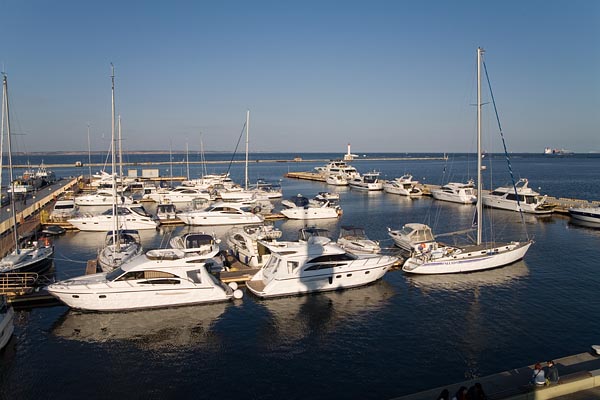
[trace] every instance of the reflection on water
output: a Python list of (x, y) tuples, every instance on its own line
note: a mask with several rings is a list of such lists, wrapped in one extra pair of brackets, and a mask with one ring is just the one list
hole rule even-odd
[(52, 330), (53, 334), (64, 339), (77, 341), (102, 343), (112, 341), (126, 341), (131, 342), (144, 349), (158, 349), (164, 347), (191, 347), (213, 343), (218, 340), (211, 331), (211, 327), (225, 311), (229, 304), (222, 303), (204, 305), (152, 310), (112, 313), (92, 313), (69, 310), (57, 321)]
[(482, 287), (495, 286), (503, 286), (508, 285), (529, 275), (529, 270), (523, 260), (510, 265), (490, 270), (463, 274), (423, 275), (407, 275), (406, 277), (408, 284), (425, 291), (452, 291), (478, 289)]
[(268, 332), (269, 340), (263, 341), (270, 346), (278, 346), (284, 343), (292, 344), (310, 335), (316, 335), (321, 336), (333, 330), (342, 323), (360, 324), (361, 318), (369, 318), (376, 312), (384, 307), (395, 293), (395, 289), (387, 281), (379, 281), (365, 287), (333, 292), (326, 292), (310, 295), (264, 300), (259, 302), (271, 315), (273, 332)]

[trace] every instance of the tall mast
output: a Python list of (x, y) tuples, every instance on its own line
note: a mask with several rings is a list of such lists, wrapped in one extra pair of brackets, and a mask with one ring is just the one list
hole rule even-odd
[(482, 109), (481, 88), (481, 64), (484, 51), (482, 48), (478, 47), (477, 52), (477, 150), (478, 154), (477, 175), (477, 204), (476, 208), (477, 218), (477, 245), (481, 244), (482, 240), (482, 155), (481, 132), (481, 113)]
[(187, 179), (189, 182), (190, 178), (189, 163), (189, 148), (187, 140), (186, 142), (186, 167)]
[(92, 180), (91, 160), (91, 153), (90, 134), (90, 125), (88, 122), (87, 126), (87, 130), (88, 148), (88, 163), (89, 173), (90, 185)]
[(248, 160), (249, 140), (249, 110), (247, 110), (246, 119), (246, 148), (245, 169), (245, 188), (247, 191), (249, 182), (248, 175)]
[(13, 174), (12, 153), (11, 135), (10, 126), (10, 118), (7, 83), (7, 76), (3, 72), (3, 111), (6, 115), (7, 142), (8, 146), (9, 177), (11, 189), (11, 215), (13, 222), (13, 235), (15, 243), (15, 252), (19, 254), (19, 247), (17, 225), (17, 218), (14, 199), (15, 197), (15, 187)]
[(121, 117), (119, 113), (118, 120), (118, 137), (119, 157), (119, 177), (121, 181), (121, 186), (123, 183), (123, 170), (122, 149), (122, 140), (121, 121)]
[(117, 252), (120, 250), (120, 242), (117, 237), (117, 232), (119, 227), (118, 222), (118, 203), (117, 190), (116, 167), (115, 124), (115, 83), (114, 66), (111, 62), (111, 79), (112, 83), (111, 94), (111, 102), (112, 106), (111, 113), (111, 152), (113, 193), (113, 225), (112, 240)]

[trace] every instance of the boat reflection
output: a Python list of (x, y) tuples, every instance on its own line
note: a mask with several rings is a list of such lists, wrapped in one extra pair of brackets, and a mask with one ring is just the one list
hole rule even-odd
[(352, 325), (362, 325), (361, 320), (367, 321), (376, 312), (384, 308), (395, 293), (394, 287), (383, 279), (369, 286), (333, 292), (327, 292), (297, 297), (289, 297), (264, 300), (259, 302), (272, 316), (271, 324), (266, 334), (270, 339), (263, 341), (271, 346), (274, 342), (278, 344), (296, 342), (310, 335), (321, 335), (331, 331), (343, 323), (352, 323)]
[(495, 269), (477, 272), (462, 274), (424, 275), (406, 275), (406, 279), (408, 284), (424, 291), (451, 291), (468, 290), (492, 286), (502, 286), (509, 285), (529, 275), (529, 270), (523, 259), (511, 265)]
[(115, 341), (127, 341), (146, 349), (157, 349), (165, 347), (190, 347), (210, 344), (219, 341), (211, 329), (214, 324), (225, 311), (229, 304), (223, 303), (215, 303), (206, 305), (114, 313), (93, 313), (70, 310), (58, 320), (52, 330), (53, 334), (64, 339), (93, 343), (101, 343)]

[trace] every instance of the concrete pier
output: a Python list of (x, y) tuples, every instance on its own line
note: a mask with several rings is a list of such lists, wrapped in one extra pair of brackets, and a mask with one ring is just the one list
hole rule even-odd
[(558, 384), (538, 387), (530, 384), (533, 373), (534, 366), (530, 365), (471, 380), (450, 384), (410, 395), (399, 397), (395, 400), (427, 400), (436, 399), (443, 389), (448, 389), (452, 397), (462, 385), (468, 388), (479, 382), (482, 386), (488, 399), (495, 400), (503, 399), (512, 400), (576, 399), (600, 399), (600, 358), (591, 348), (589, 352), (574, 355), (556, 359), (554, 361), (559, 373), (560, 379)]

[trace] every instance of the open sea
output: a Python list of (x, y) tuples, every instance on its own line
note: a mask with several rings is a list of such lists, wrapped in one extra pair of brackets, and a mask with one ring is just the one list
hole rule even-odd
[[(400, 271), (388, 272), (381, 281), (367, 287), (338, 292), (260, 301), (246, 292), (243, 299), (224, 304), (122, 313), (81, 313), (62, 306), (17, 310), (14, 338), (0, 355), (0, 399), (216, 398), (235, 399), (386, 399), (585, 351), (593, 344), (600, 344), (600, 230), (572, 223), (568, 216), (524, 216), (524, 229), (518, 213), (494, 210), (493, 223), (485, 230), (500, 239), (534, 238), (535, 242), (523, 261), (499, 269), (469, 274), (426, 276), (409, 276)], [(392, 248), (386, 227), (397, 229), (407, 222), (428, 223), (437, 234), (470, 227), (475, 207), (435, 201), (428, 197), (413, 199), (382, 193), (363, 193), (322, 183), (282, 178), (289, 171), (309, 171), (325, 162), (250, 162), (250, 179), (281, 180), (285, 198), (301, 193), (311, 197), (321, 191), (339, 191), (344, 215), (336, 220), (321, 220), (309, 224), (329, 229), (335, 239), (342, 225), (362, 226), (370, 238), (380, 240), (382, 247)], [(600, 154), (579, 154), (564, 156), (517, 154), (510, 157), (515, 178), (527, 177), (532, 188), (550, 196), (600, 200)], [(409, 172), (420, 182), (438, 184), (476, 177), (475, 155), (450, 155), (448, 160), (377, 161), (377, 157), (440, 157), (440, 154), (369, 154), (369, 160), (358, 159), (351, 163), (361, 172), (376, 169), (388, 180)], [(57, 280), (83, 274), (87, 260), (95, 258), (105, 234), (83, 232), (66, 234), (55, 239), (54, 275)], [(172, 235), (203, 230), (223, 236), (228, 228), (177, 227), (142, 233), (144, 248), (164, 246)], [(503, 155), (486, 156), (485, 189), (510, 183)], [(298, 155), (306, 159), (334, 159), (340, 154), (260, 154), (251, 154), (251, 160), (288, 160)], [(88, 162), (86, 156), (28, 156), (30, 163), (36, 167), (43, 159), (46, 164)], [(278, 221), (274, 224), (284, 231), (284, 239), (295, 239), (302, 222)], [(169, 155), (128, 155), (126, 162), (168, 161)], [(162, 176), (187, 175), (186, 166), (180, 163), (170, 171), (168, 164), (150, 168), (160, 168)], [(58, 176), (88, 175), (88, 167), (56, 169)], [(234, 181), (243, 182), (244, 164), (233, 164), (230, 171)], [(207, 164), (207, 173), (227, 171), (227, 164)], [(208, 160), (229, 160), (230, 154), (206, 154)], [(190, 165), (191, 177), (201, 175), (201, 164)], [(173, 160), (184, 161), (184, 154), (175, 154)], [(15, 159), (16, 164), (26, 164), (26, 158)]]

